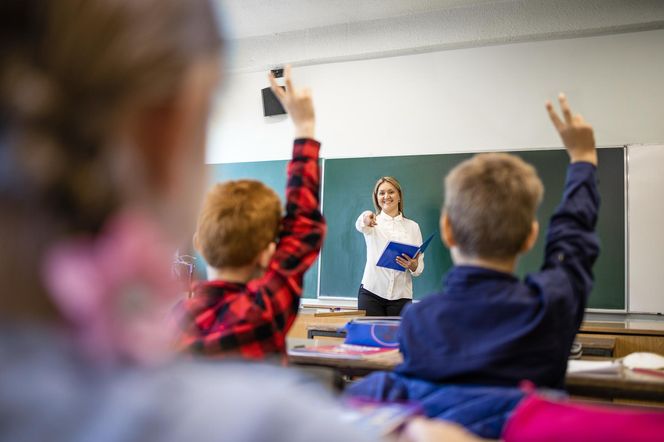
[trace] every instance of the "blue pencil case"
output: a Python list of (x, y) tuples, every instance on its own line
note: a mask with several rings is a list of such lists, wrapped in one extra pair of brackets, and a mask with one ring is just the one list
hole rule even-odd
[(400, 317), (386, 317), (384, 318), (357, 318), (350, 321), (342, 328), (346, 333), (345, 344), (359, 345), (381, 347), (398, 348), (398, 331), (400, 324)]

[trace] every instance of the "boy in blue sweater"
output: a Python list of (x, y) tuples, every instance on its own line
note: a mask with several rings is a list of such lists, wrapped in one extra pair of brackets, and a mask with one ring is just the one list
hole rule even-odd
[[(445, 179), (445, 202), (440, 222), (442, 239), (450, 251), (455, 265), (446, 276), (443, 291), (430, 296), (404, 311), (400, 332), (400, 348), (405, 360), (393, 373), (370, 376), (349, 389), (350, 394), (385, 399), (421, 400), (423, 392), (434, 392), (433, 386), (516, 386), (524, 379), (543, 387), (562, 388), (570, 349), (583, 317), (585, 305), (593, 283), (592, 267), (599, 253), (598, 240), (595, 231), (599, 202), (596, 180), (597, 156), (592, 127), (579, 115), (573, 115), (563, 94), (559, 98), (563, 116), (559, 117), (550, 102), (546, 104), (549, 115), (567, 149), (570, 159), (562, 202), (552, 216), (547, 235), (544, 264), (539, 272), (528, 274), (523, 282), (514, 275), (517, 257), (533, 247), (539, 228), (535, 215), (544, 189), (534, 168), (513, 155), (498, 153), (480, 154), (458, 165)], [(437, 414), (432, 407), (427, 414)]]

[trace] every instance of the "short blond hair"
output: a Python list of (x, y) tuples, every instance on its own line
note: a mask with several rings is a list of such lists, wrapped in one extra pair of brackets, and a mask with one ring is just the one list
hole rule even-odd
[(196, 240), (199, 251), (210, 266), (216, 268), (248, 266), (271, 242), (276, 240), (279, 230), (282, 213), (281, 203), (277, 194), (263, 183), (255, 180), (238, 180), (217, 184), (207, 194), (197, 222)]
[(456, 166), (445, 178), (445, 196), (444, 211), (449, 219), (454, 237), (461, 253), (469, 257), (478, 258), (510, 258), (516, 256), (521, 250), (532, 229), (532, 224), (536, 217), (536, 212), (543, 195), (543, 185), (534, 168), (515, 155), (503, 153), (488, 153), (476, 155)]

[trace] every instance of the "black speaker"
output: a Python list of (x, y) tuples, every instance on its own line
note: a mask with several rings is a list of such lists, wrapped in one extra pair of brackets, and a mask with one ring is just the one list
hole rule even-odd
[[(262, 98), (263, 106), (264, 116), (269, 116), (285, 114), (287, 113), (277, 98), (272, 91), (271, 88), (268, 87), (261, 90), (262, 94)], [(286, 88), (283, 86), (279, 86), (283, 89)]]

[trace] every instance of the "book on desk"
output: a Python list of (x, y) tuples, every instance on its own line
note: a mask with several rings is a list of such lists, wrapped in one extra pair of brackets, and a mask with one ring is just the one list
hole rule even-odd
[(398, 349), (345, 344), (337, 345), (300, 346), (298, 346), (288, 350), (289, 355), (313, 356), (326, 358), (345, 359), (373, 359), (396, 353), (398, 353)]

